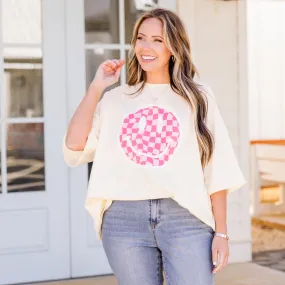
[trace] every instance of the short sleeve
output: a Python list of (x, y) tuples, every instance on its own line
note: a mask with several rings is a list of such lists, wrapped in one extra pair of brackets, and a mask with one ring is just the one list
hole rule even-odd
[(228, 194), (242, 187), (246, 182), (240, 168), (228, 132), (221, 114), (216, 102), (215, 97), (211, 88), (207, 87), (208, 99), (208, 108), (207, 125), (209, 130), (212, 134), (214, 139), (214, 148), (212, 156), (209, 162), (204, 169), (204, 176), (205, 184), (209, 194), (210, 195), (221, 190), (227, 190), (227, 194)]
[(98, 102), (93, 118), (92, 128), (91, 129), (87, 139), (86, 144), (83, 150), (79, 151), (75, 151), (68, 148), (67, 149), (66, 142), (66, 132), (63, 138), (62, 144), (62, 148), (65, 162), (68, 166), (72, 167), (76, 166), (93, 161), (95, 152), (99, 137), (100, 129), (100, 117), (101, 101)]

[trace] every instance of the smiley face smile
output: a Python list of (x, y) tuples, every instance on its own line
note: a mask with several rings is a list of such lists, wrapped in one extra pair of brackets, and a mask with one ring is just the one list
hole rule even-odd
[(128, 144), (128, 145), (137, 156), (145, 156), (150, 158), (157, 159), (162, 156), (166, 154), (169, 150), (172, 142), (170, 138), (170, 140), (171, 142), (167, 144), (167, 145), (164, 150), (160, 153), (156, 155), (153, 155), (149, 153), (145, 153), (141, 151), (139, 151), (132, 146), (131, 137), (127, 137), (126, 140)]

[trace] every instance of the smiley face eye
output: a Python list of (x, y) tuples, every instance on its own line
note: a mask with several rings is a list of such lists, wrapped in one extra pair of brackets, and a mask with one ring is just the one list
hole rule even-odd
[(158, 118), (157, 125), (157, 132), (160, 133), (161, 133), (163, 126), (163, 118), (161, 114), (160, 114)]
[(144, 131), (146, 127), (146, 117), (144, 116), (143, 115), (140, 119), (138, 124), (139, 130), (140, 133)]

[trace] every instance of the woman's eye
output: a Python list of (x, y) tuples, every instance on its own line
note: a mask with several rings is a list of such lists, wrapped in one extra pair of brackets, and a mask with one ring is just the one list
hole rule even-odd
[(162, 40), (155, 39), (157, 40), (154, 41), (162, 42)]
[(160, 133), (162, 132), (163, 124), (163, 119), (162, 115), (159, 115), (157, 123), (157, 132)]
[(137, 41), (138, 40), (142, 39), (142, 37), (137, 37)]
[(139, 121), (138, 125), (139, 129), (139, 132), (143, 132), (145, 129), (146, 125), (147, 121), (146, 123), (146, 117), (144, 116), (142, 116)]

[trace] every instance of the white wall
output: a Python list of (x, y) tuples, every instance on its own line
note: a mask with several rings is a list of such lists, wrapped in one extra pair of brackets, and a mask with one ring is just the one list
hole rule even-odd
[(248, 27), (249, 41), (249, 91), (250, 139), (285, 139), (285, 43), (285, 0), (280, 0), (276, 1), (270, 0), (265, 0), (257, 1), (251, 0), (249, 3), (248, 15), (249, 15)]
[[(194, 62), (200, 74), (201, 80), (209, 84), (215, 92), (218, 103), (228, 129), (235, 150), (244, 174), (248, 182), (248, 159), (249, 155), (248, 148), (248, 117), (247, 110), (248, 106), (247, 83), (247, 54), (246, 47), (247, 43), (246, 26), (247, 21), (246, 12), (246, 1), (197, 0), (178, 0), (178, 11), (184, 22), (189, 33)], [(228, 197), (228, 230), (231, 238), (230, 243), (231, 249), (230, 262), (241, 262), (251, 260), (251, 227), (249, 209), (249, 193), (248, 184), (244, 188), (232, 194)]]

